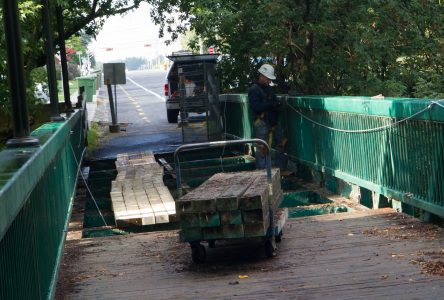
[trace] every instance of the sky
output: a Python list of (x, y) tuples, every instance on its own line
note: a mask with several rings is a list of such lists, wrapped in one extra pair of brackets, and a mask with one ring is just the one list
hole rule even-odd
[[(169, 55), (173, 51), (180, 50), (180, 43), (176, 42), (174, 45), (166, 46), (163, 40), (158, 38), (158, 27), (152, 23), (149, 13), (149, 6), (145, 2), (138, 9), (123, 16), (114, 16), (106, 20), (104, 25), (96, 40), (91, 43), (88, 48), (95, 54), (96, 61), (105, 63), (110, 61), (123, 60), (127, 57), (143, 57), (149, 59), (155, 58), (160, 55)], [(106, 50), (112, 48), (111, 52)]]

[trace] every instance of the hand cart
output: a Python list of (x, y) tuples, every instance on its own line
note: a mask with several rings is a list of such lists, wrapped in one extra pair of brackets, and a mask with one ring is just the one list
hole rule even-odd
[[(222, 141), (188, 144), (182, 145), (177, 148), (174, 153), (174, 160), (176, 171), (176, 180), (179, 197), (182, 197), (182, 191), (181, 172), (179, 158), (179, 153), (184, 150), (201, 150), (207, 148), (223, 147), (235, 145), (248, 144), (258, 144), (263, 146), (267, 149), (266, 162), (266, 170), (268, 189), (268, 194), (269, 226), (265, 235), (261, 237), (265, 247), (265, 253), (267, 257), (273, 257), (277, 255), (276, 249), (277, 251), (276, 242), (281, 242), (282, 228), (286, 219), (286, 214), (281, 220), (274, 220), (274, 213), (272, 206), (271, 200), (273, 196), (272, 177), (270, 150), (269, 145), (264, 141), (260, 139), (242, 139), (244, 140)], [(206, 257), (206, 252), (205, 247), (200, 243), (203, 241), (207, 241), (210, 248), (214, 248), (216, 240), (209, 240), (205, 239), (197, 241), (192, 241), (184, 239), (183, 242), (189, 242), (192, 252), (192, 260), (197, 263), (204, 261)], [(253, 239), (248, 237), (242, 238), (229, 238), (232, 239)]]

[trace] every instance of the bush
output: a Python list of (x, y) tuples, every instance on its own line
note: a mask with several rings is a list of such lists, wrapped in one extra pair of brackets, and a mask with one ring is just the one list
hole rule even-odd
[(76, 77), (80, 77), (81, 75), (80, 70), (78, 66), (79, 65), (69, 63), (68, 66), (68, 79), (71, 80), (75, 79)]
[[(81, 76), (81, 74), (78, 65), (74, 64), (68, 63), (68, 80), (73, 80), (77, 77)], [(61, 80), (62, 74), (61, 65), (59, 64), (60, 65), (56, 65), (56, 78), (57, 80)]]

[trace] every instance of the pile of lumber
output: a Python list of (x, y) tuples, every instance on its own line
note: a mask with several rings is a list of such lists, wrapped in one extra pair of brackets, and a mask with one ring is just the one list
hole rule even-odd
[(269, 189), (265, 170), (261, 170), (232, 173), (219, 173), (214, 175), (197, 188), (180, 198), (176, 203), (176, 211), (180, 222), (182, 238), (188, 242), (195, 241), (265, 236), (270, 225), (270, 216), (269, 201), (270, 200), (272, 212), (276, 211), (282, 200), (282, 194), (279, 169), (272, 169), (272, 195), (269, 199)]
[(134, 154), (119, 154), (115, 163), (118, 173), (115, 181), (112, 182), (111, 195), (112, 205), (117, 226), (122, 227), (138, 225), (147, 225), (161, 223), (167, 223), (174, 220), (176, 215), (174, 200), (168, 189), (163, 182), (163, 167), (156, 162), (152, 152), (146, 152)]

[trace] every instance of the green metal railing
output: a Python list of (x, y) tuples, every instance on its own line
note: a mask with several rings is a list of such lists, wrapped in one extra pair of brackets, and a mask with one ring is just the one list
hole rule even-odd
[(40, 140), (40, 147), (13, 149), (7, 149), (0, 152), (0, 299), (34, 299), (53, 298), (58, 270), (61, 260), (66, 233), (74, 195), (79, 165), (83, 155), (85, 146), (85, 110), (81, 109), (75, 112), (65, 122), (56, 122), (45, 124), (31, 134)]
[(226, 132), (241, 137), (245, 139), (249, 139), (254, 137), (252, 125), (253, 123), (252, 115), (250, 113), (248, 105), (248, 99), (247, 95), (237, 94), (224, 94), (219, 97), (222, 106), (224, 129)]
[[(333, 97), (311, 96), (309, 97), (281, 97), (284, 103), (280, 112), (283, 129), (289, 140), (289, 155), (291, 159), (327, 173), (350, 183), (355, 184), (385, 196), (425, 210), (444, 218), (444, 133), (444, 102), (422, 99), (404, 99), (396, 98), (374, 99), (366, 97)], [(252, 132), (251, 119), (249, 115), (246, 95), (224, 95), (220, 98), (225, 107), (228, 133), (244, 138), (251, 138)]]

